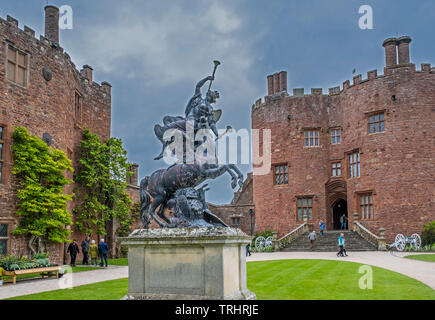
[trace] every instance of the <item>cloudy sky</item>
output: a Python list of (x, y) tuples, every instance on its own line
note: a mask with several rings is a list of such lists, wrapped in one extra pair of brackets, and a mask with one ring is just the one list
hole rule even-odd
[[(414, 40), (411, 44), (411, 60), (418, 65), (425, 62), (435, 64), (435, 46), (433, 31), (435, 27), (435, 0), (410, 1), (406, 0), (375, 1), (339, 0), (214, 0), (51, 0), (47, 3), (59, 6), (70, 5), (73, 10), (73, 30), (61, 30), (60, 37), (61, 46), (68, 52), (77, 66), (88, 64), (94, 68), (94, 81), (109, 81), (112, 85), (112, 135), (122, 138), (130, 160), (139, 164), (141, 177), (166, 166), (163, 162), (151, 160), (160, 152), (160, 145), (153, 133), (153, 124), (160, 123), (164, 114), (181, 115), (194, 90), (195, 82), (211, 74), (215, 58), (221, 61), (213, 87), (222, 93), (217, 105), (224, 110), (219, 127), (224, 128), (229, 124), (237, 129), (250, 128), (250, 112), (253, 102), (266, 94), (266, 75), (287, 69), (289, 91), (296, 87), (304, 87), (307, 92), (313, 87), (320, 87), (325, 90), (352, 78), (353, 68), (364, 76), (368, 70), (377, 69), (379, 74), (383, 74), (384, 52), (381, 44), (384, 39), (393, 36), (409, 35)], [(18, 19), (21, 27), (27, 25), (43, 35), (43, 9), (47, 0), (0, 0), (0, 14), (3, 19), (8, 14)], [(233, 194), (228, 176), (223, 176), (210, 183), (212, 188), (207, 195), (208, 200), (215, 203), (229, 203)], [(370, 5), (373, 9), (373, 30), (361, 30), (358, 25), (360, 5)], [(241, 165), (242, 172), (250, 171), (250, 165)]]

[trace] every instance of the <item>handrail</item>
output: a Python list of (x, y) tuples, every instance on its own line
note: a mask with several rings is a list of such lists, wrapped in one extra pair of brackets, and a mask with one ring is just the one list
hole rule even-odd
[(275, 240), (275, 248), (278, 249), (282, 248), (288, 245), (289, 244), (305, 231), (305, 226), (307, 226), (307, 222), (304, 222), (296, 228), (277, 240)]
[(378, 247), (379, 241), (381, 238), (376, 235), (369, 230), (365, 227), (358, 221), (354, 221), (354, 225), (356, 226), (355, 231), (363, 237), (363, 238), (377, 247)]
[(299, 229), (303, 228), (305, 224), (307, 224), (305, 221), (304, 223), (298, 226), (298, 227), (291, 231), (290, 232), (279, 239), (277, 240), (279, 241), (283, 240), (285, 238), (298, 231), (299, 231)]

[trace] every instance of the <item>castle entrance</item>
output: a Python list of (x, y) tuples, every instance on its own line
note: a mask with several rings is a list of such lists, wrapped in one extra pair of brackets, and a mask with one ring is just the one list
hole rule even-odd
[[(339, 230), (341, 227), (340, 218), (343, 214), (348, 218), (347, 197), (347, 190), (346, 183), (344, 179), (339, 177), (339, 178), (334, 177), (329, 180), (325, 185), (326, 197), (326, 230)], [(348, 222), (346, 227), (348, 228)]]
[[(340, 219), (344, 214), (347, 220), (348, 216), (347, 203), (347, 201), (343, 199), (339, 199), (341, 200), (336, 201), (334, 205), (332, 206), (333, 224), (333, 229), (336, 230), (340, 230), (341, 228), (341, 221)], [(348, 223), (346, 223), (346, 229), (348, 229)]]

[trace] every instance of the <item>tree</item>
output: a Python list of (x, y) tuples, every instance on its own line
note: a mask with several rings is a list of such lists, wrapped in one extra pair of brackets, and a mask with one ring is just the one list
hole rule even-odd
[(63, 151), (50, 147), (38, 137), (30, 135), (24, 127), (17, 127), (13, 133), (13, 145), (14, 163), (13, 174), (17, 176), (19, 183), (17, 194), (18, 201), (16, 214), (21, 217), (18, 227), (14, 230), (13, 235), (30, 235), (29, 246), (33, 254), (37, 252), (33, 245), (37, 239), (39, 252), (44, 251), (44, 240), (61, 243), (68, 239), (70, 232), (65, 226), (72, 224), (71, 217), (66, 207), (68, 201), (71, 200), (71, 196), (63, 193), (64, 186), (72, 182), (64, 176), (65, 171), (73, 171), (71, 162)]
[(128, 170), (130, 165), (127, 161), (126, 155), (127, 153), (123, 147), (121, 139), (113, 137), (102, 143), (98, 136), (85, 129), (83, 133), (83, 138), (80, 143), (81, 149), (80, 154), (79, 167), (74, 177), (74, 181), (78, 183), (82, 188), (82, 203), (74, 209), (76, 216), (76, 225), (79, 230), (87, 234), (95, 233), (99, 235), (106, 235), (106, 224), (114, 218), (122, 222), (128, 219), (130, 212), (130, 204), (132, 203), (126, 191), (126, 176), (132, 174)]

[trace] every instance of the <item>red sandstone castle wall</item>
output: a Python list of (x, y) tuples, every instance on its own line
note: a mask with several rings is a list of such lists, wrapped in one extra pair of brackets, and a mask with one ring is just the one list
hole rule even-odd
[[(435, 136), (435, 72), (415, 71), (415, 66), (386, 70), (386, 76), (365, 82), (347, 89), (340, 95), (343, 112), (343, 134), (342, 151), (347, 151), (353, 148), (361, 148), (361, 178), (347, 179), (348, 207), (350, 212), (358, 211), (357, 199), (353, 195), (358, 191), (373, 190), (374, 211), (375, 219), (360, 221), (377, 235), (380, 227), (384, 227), (387, 238), (390, 242), (398, 232), (408, 234), (421, 233), (423, 224), (435, 219), (435, 203), (433, 178), (435, 174), (435, 150), (434, 146)], [(367, 112), (385, 110), (385, 132), (368, 134), (367, 121)], [(391, 98), (395, 95), (395, 101)], [(351, 221), (354, 215), (350, 215)]]
[[(338, 181), (344, 182), (350, 228), (353, 223), (353, 212), (359, 211), (358, 192), (373, 191), (374, 220), (360, 220), (360, 222), (377, 235), (380, 227), (384, 227), (387, 241), (391, 242), (397, 233), (411, 234), (415, 232), (421, 233), (423, 224), (435, 219), (435, 199), (434, 195), (435, 157), (435, 73), (428, 64), (422, 64), (422, 71), (415, 71), (415, 66), (406, 62), (403, 51), (399, 63), (385, 69), (384, 76), (377, 76), (376, 71), (368, 72), (368, 80), (362, 81), (361, 76), (355, 76), (353, 85), (345, 81), (342, 92), (338, 87), (330, 89), (329, 95), (319, 95), (317, 90), (303, 97), (290, 96), (285, 92), (272, 92), (268, 80), (269, 94), (264, 103), (257, 101), (252, 110), (252, 129), (272, 129), (272, 165), (288, 162), (289, 184), (274, 187), (272, 170), (268, 175), (254, 176), (253, 186), (257, 231), (268, 229), (277, 230), (281, 237), (302, 223), (296, 219), (296, 196), (313, 195), (313, 218), (311, 222), (318, 229), (319, 219), (326, 221), (328, 228), (332, 228), (331, 196), (325, 186)], [(368, 134), (368, 115), (371, 111), (385, 111), (385, 132)], [(360, 149), (361, 173), (359, 178), (349, 178), (347, 152)], [(320, 131), (320, 146), (316, 148), (305, 148), (303, 130), (317, 127)], [(330, 164), (332, 160), (342, 160), (342, 178), (330, 178)], [(341, 126), (341, 145), (330, 145), (330, 128)]]
[[(53, 138), (52, 146), (63, 150), (73, 161), (73, 166), (77, 168), (77, 153), (82, 135), (82, 129), (86, 127), (98, 135), (104, 140), (110, 137), (111, 102), (110, 85), (106, 84), (100, 85), (85, 78), (76, 69), (68, 56), (60, 46), (52, 47), (49, 41), (42, 36), (40, 41), (34, 37), (34, 32), (26, 26), (26, 32), (18, 28), (18, 21), (8, 17), (8, 22), (0, 18), (0, 76), (0, 124), (6, 127), (4, 151), (5, 161), (3, 171), (4, 175), (3, 184), (0, 184), (0, 222), (13, 223), (9, 229), (13, 230), (17, 223), (17, 218), (15, 214), (16, 193), (16, 181), (11, 173), (13, 164), (11, 145), (11, 135), (14, 127), (22, 126), (28, 129), (30, 133), (42, 138), (43, 133), (48, 132)], [(24, 88), (7, 80), (5, 63), (8, 44), (28, 54), (28, 85)], [(9, 252), (16, 254), (28, 254), (27, 244), (24, 239), (11, 237)], [(74, 101), (76, 90), (82, 97), (82, 106), (81, 119), (75, 119), (74, 112)], [(63, 255), (63, 245), (54, 245), (58, 250), (52, 250), (52, 257), (54, 261), (61, 262)], [(48, 81), (44, 79), (42, 72), (43, 67), (49, 67), (52, 72), (52, 79)], [(80, 241), (85, 236), (74, 231), (73, 236)], [(71, 185), (64, 189), (70, 194), (75, 186)], [(76, 204), (71, 201), (68, 205), (69, 212)]]

